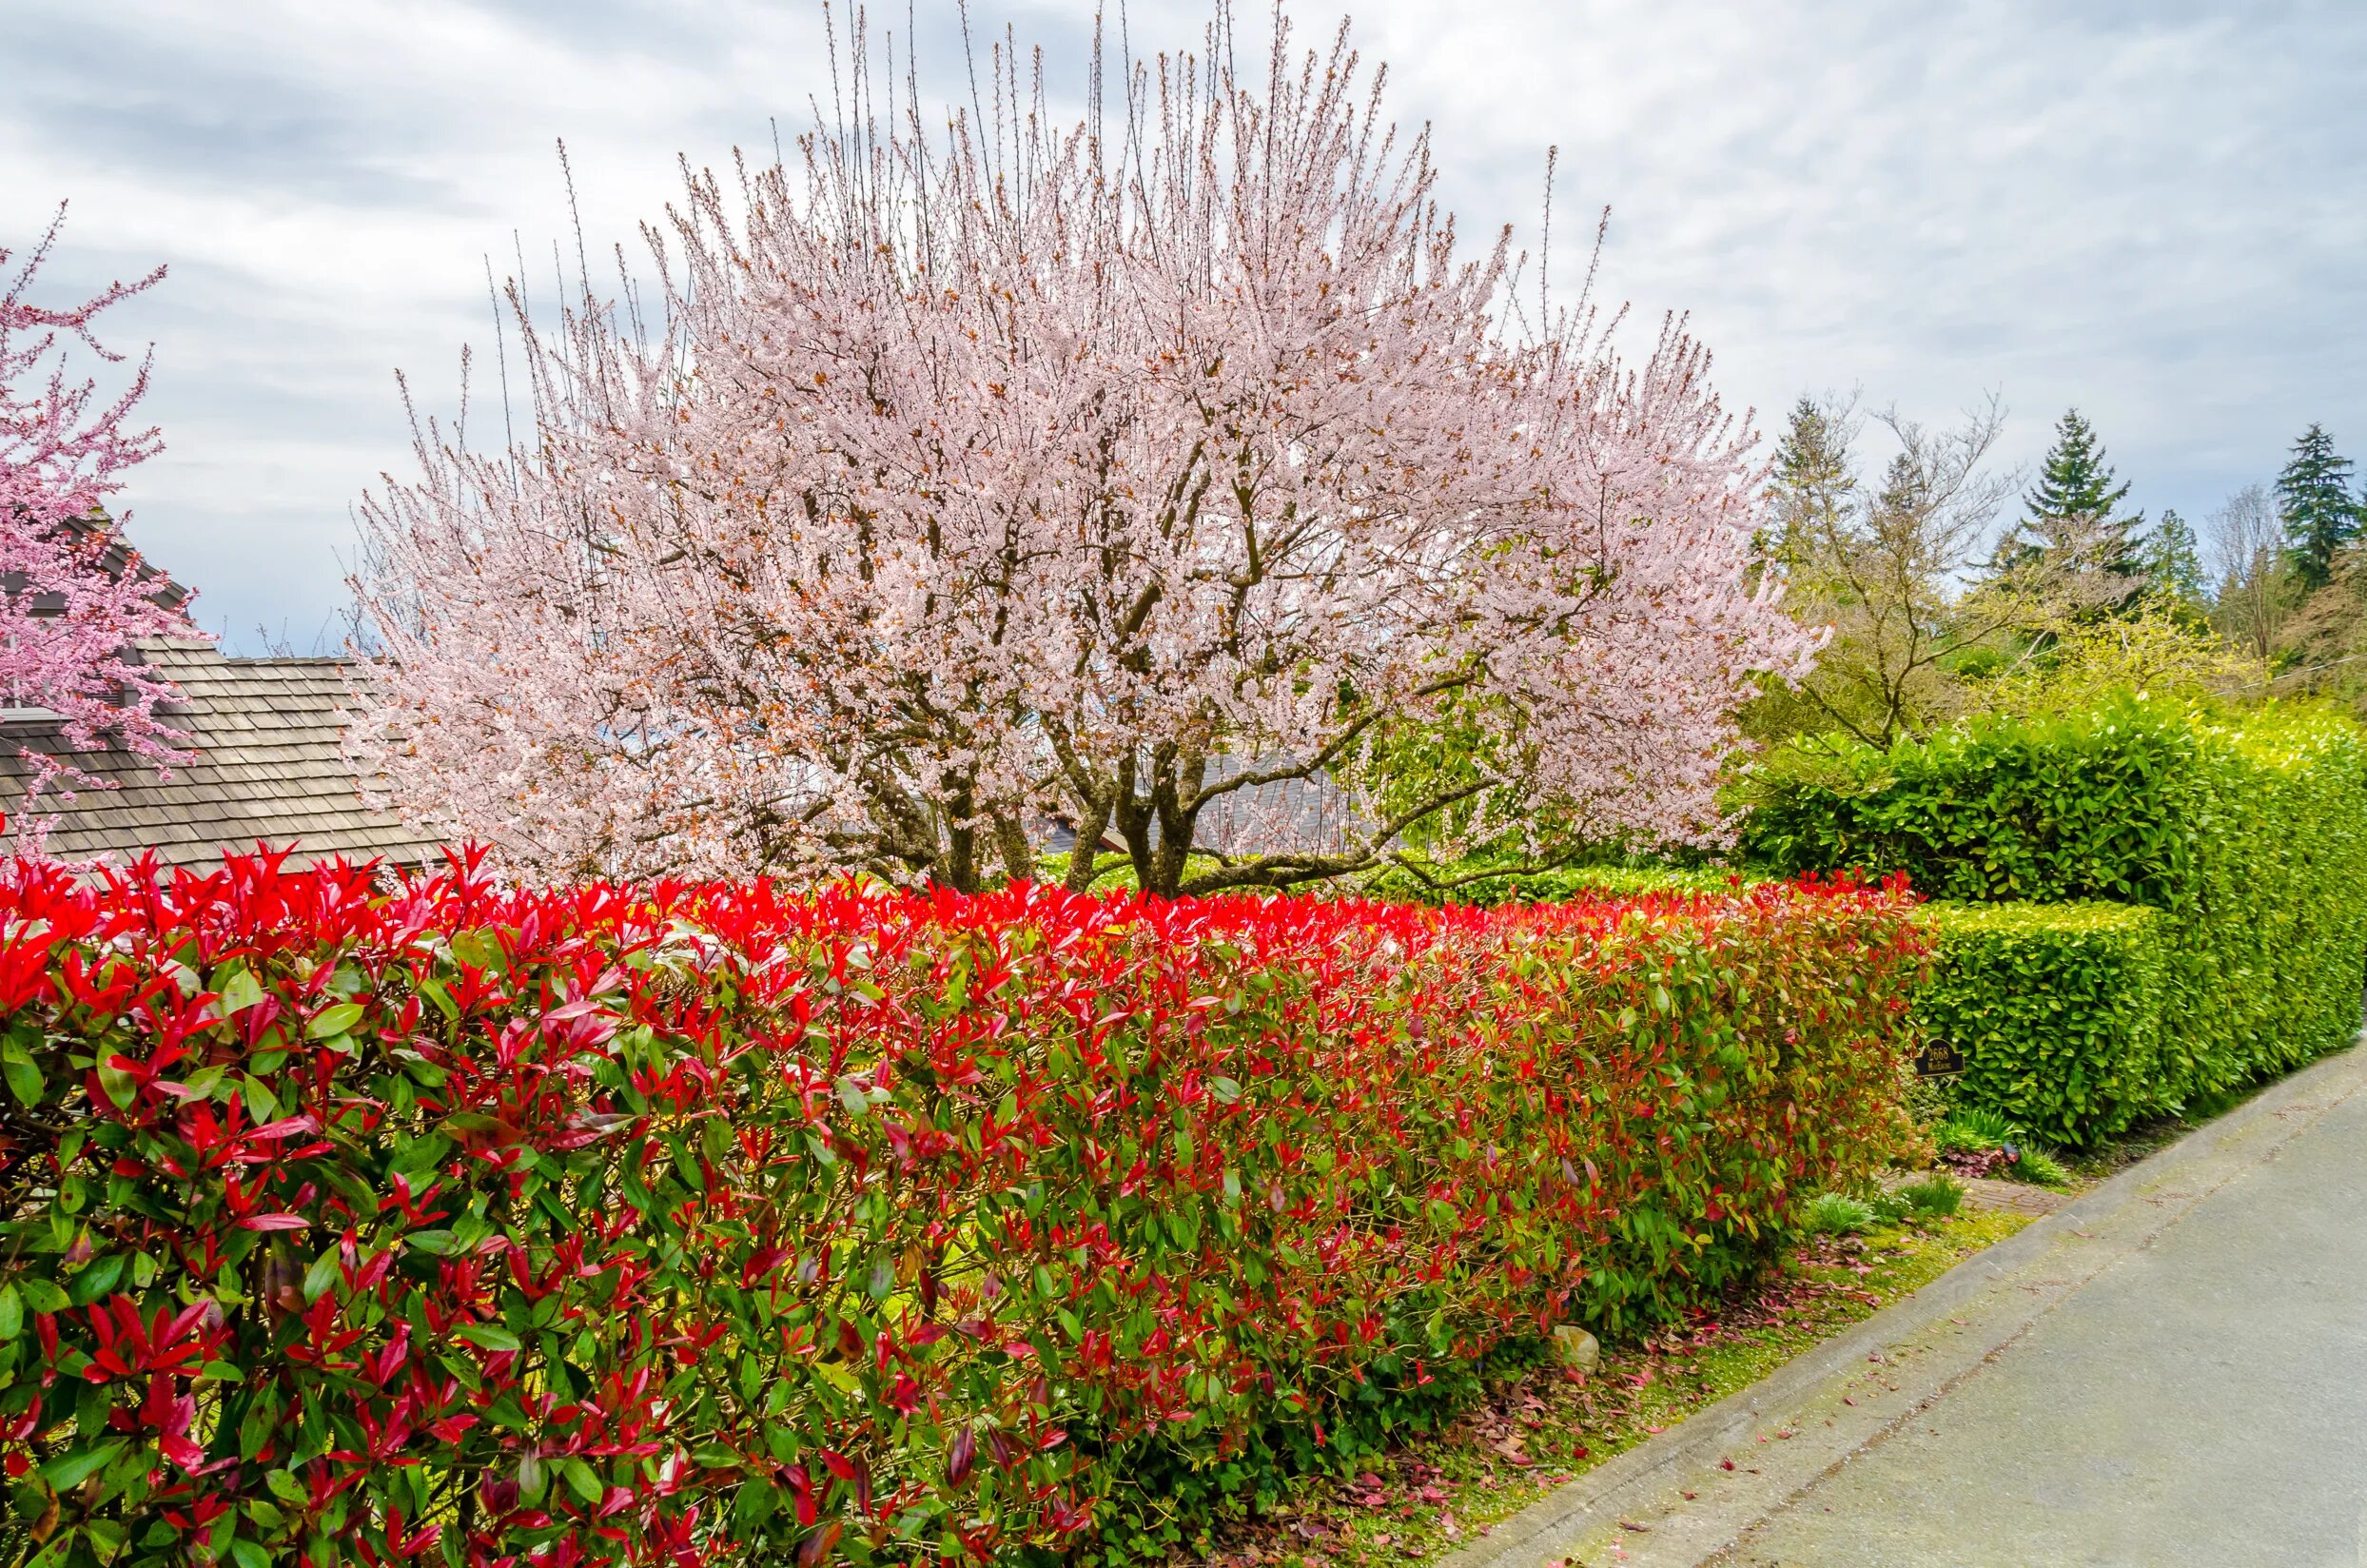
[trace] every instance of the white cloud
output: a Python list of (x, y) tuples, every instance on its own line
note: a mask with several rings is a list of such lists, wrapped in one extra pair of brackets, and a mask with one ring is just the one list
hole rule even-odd
[[(1364, 58), (1391, 61), (1393, 112), (1433, 127), (1447, 196), (1475, 242), (1510, 218), (1532, 239), (1546, 147), (1562, 148), (1555, 273), (1574, 283), (1595, 207), (1614, 208), (1602, 290), (1643, 313), (1689, 310), (1731, 402), (1771, 419), (1801, 390), (1862, 385), (1871, 400), (1938, 418), (1997, 386), (2015, 409), (2014, 457), (2034, 458), (2056, 413), (2076, 402), (2095, 420), (2142, 504), (2202, 513), (2228, 488), (2272, 471), (2301, 424), (2318, 419), (2367, 458), (2367, 10), (2349, 0), (2235, 7), (2166, 0), (1707, 3), (1381, 0), (1358, 10)], [(118, 343), (154, 339), (168, 451), (136, 483), (138, 529), (154, 557), (203, 589), (208, 618), (242, 636), (260, 623), (306, 642), (336, 604), (350, 501), (406, 454), (396, 366), (437, 406), (453, 401), (459, 343), (488, 334), (482, 257), (509, 273), (514, 233), (538, 284), (573, 233), (552, 145), (569, 142), (587, 235), (601, 249), (663, 213), (679, 152), (705, 166), (799, 128), (832, 91), (817, 8), (796, 0), (682, 7), (627, 0), (214, 5), (33, 3), (14, 10), (0, 127), (0, 236), (30, 239), (59, 198), (74, 202), (58, 287), (171, 263), (173, 280), (118, 318)], [(1039, 0), (978, 17), (1045, 43), (1055, 84), (1080, 84), (1090, 11)], [(916, 0), (927, 95), (966, 98), (950, 0)], [(1197, 46), (1205, 9), (1195, 0), (1142, 0), (1127, 19), (1136, 50)], [(1300, 5), (1301, 40), (1325, 42), (1338, 7)]]

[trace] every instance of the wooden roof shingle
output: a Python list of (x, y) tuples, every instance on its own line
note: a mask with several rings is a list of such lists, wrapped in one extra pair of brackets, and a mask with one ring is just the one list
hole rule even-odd
[(70, 759), (73, 766), (118, 787), (78, 791), (70, 800), (52, 790), (35, 802), (36, 814), (56, 818), (46, 845), (49, 853), (68, 860), (131, 856), (151, 847), (166, 865), (203, 866), (261, 844), (292, 851), (291, 866), (335, 857), (417, 864), (436, 858), (438, 840), (362, 802), (360, 777), (342, 752), (344, 713), (351, 689), (351, 672), (342, 659), (316, 657), (230, 657), (201, 637), (145, 638), (137, 645), (145, 661), (167, 674), (182, 695), (163, 715), (186, 735), (196, 759), (161, 777), (153, 766), (123, 751), (68, 753), (53, 722), (20, 720), (0, 726), (0, 811), (18, 812), (32, 767), (22, 750)]

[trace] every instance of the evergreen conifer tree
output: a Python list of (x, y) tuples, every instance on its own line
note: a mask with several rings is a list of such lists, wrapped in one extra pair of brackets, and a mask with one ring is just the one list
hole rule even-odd
[(2092, 427), (2075, 407), (2058, 421), (2056, 440), (2044, 461), (2040, 481), (2029, 496), (2025, 511), (2032, 519), (2079, 516), (2108, 518), (2129, 493), (2129, 483), (2114, 483), (2117, 475), (2104, 459), (2103, 449)]
[[(2119, 509), (2132, 486), (2118, 479), (2093, 428), (2075, 407), (2058, 420), (2055, 441), (2043, 461), (2039, 480), (2025, 499), (2025, 519), (2002, 545), (1996, 559), (2001, 569), (2027, 571), (2035, 567), (2051, 567), (2058, 576), (2101, 572), (2130, 579), (2132, 588), (2146, 576), (2147, 562), (2139, 538), (2144, 523), (2142, 513), (2121, 515)], [(2133, 590), (2122, 602), (2134, 600)]]
[(2354, 464), (2335, 452), (2331, 437), (2322, 426), (2313, 421), (2294, 445), (2293, 455), (2276, 481), (2276, 494), (2296, 573), (2306, 590), (2321, 588), (2331, 579), (2333, 559), (2342, 546), (2360, 536), (2367, 519), (2349, 484)]
[(1850, 450), (1857, 423), (1849, 406), (1803, 396), (1794, 405), (1778, 446), (1770, 493), (1770, 509), (1778, 526), (1771, 553), (1789, 568), (1798, 566), (1815, 541), (1837, 530), (1854, 499), (1857, 485)]

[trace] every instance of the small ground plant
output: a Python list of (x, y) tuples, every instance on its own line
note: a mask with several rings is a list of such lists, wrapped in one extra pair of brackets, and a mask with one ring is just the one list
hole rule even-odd
[(1946, 1174), (1936, 1172), (1905, 1185), (1896, 1189), (1896, 1195), (1914, 1214), (1934, 1217), (1954, 1215), (1961, 1205), (1965, 1190), (1963, 1185)]
[(2001, 1147), (2019, 1139), (2023, 1134), (2004, 1114), (1985, 1107), (1968, 1106), (1952, 1107), (1933, 1130), (1934, 1141), (1944, 1152), (1979, 1152)]
[(2053, 1155), (2045, 1150), (2032, 1147), (2019, 1147), (2006, 1167), (2014, 1178), (2033, 1185), (2050, 1187), (2067, 1186), (2071, 1179), (2069, 1170)]
[(1809, 1234), (1836, 1236), (1857, 1234), (1871, 1227), (1878, 1220), (1874, 1208), (1865, 1201), (1842, 1193), (1829, 1192), (1818, 1196), (1808, 1205), (1804, 1214), (1804, 1227)]

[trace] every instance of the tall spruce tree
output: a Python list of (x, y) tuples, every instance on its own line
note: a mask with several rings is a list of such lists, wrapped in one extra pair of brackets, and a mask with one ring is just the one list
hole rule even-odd
[(1857, 485), (1851, 451), (1858, 421), (1848, 403), (1804, 396), (1793, 406), (1778, 447), (1768, 498), (1778, 528), (1771, 554), (1789, 568), (1800, 565), (1819, 540), (1838, 529), (1854, 500)]
[(2116, 473), (2106, 461), (2101, 441), (2076, 406), (2068, 410), (2058, 421), (2055, 440), (2043, 463), (2040, 480), (2027, 498), (2026, 512), (2031, 519), (2070, 517), (2109, 518), (2132, 488), (2126, 481), (2115, 485)]
[(2276, 494), (2296, 574), (2304, 587), (2314, 591), (2330, 581), (2335, 555), (2367, 527), (2367, 515), (2350, 488), (2353, 462), (2336, 453), (2331, 437), (2322, 426), (2313, 421), (2294, 445), (2293, 455), (2276, 481)]
[(2024, 503), (2024, 520), (1998, 554), (2000, 564), (2025, 568), (2050, 562), (2064, 573), (2108, 573), (2139, 583), (2148, 573), (2139, 536), (2144, 526), (2143, 512), (2120, 513), (2129, 489), (2104, 460), (2104, 445), (2075, 406), (2055, 422), (2055, 443), (2038, 467), (2038, 480)]

